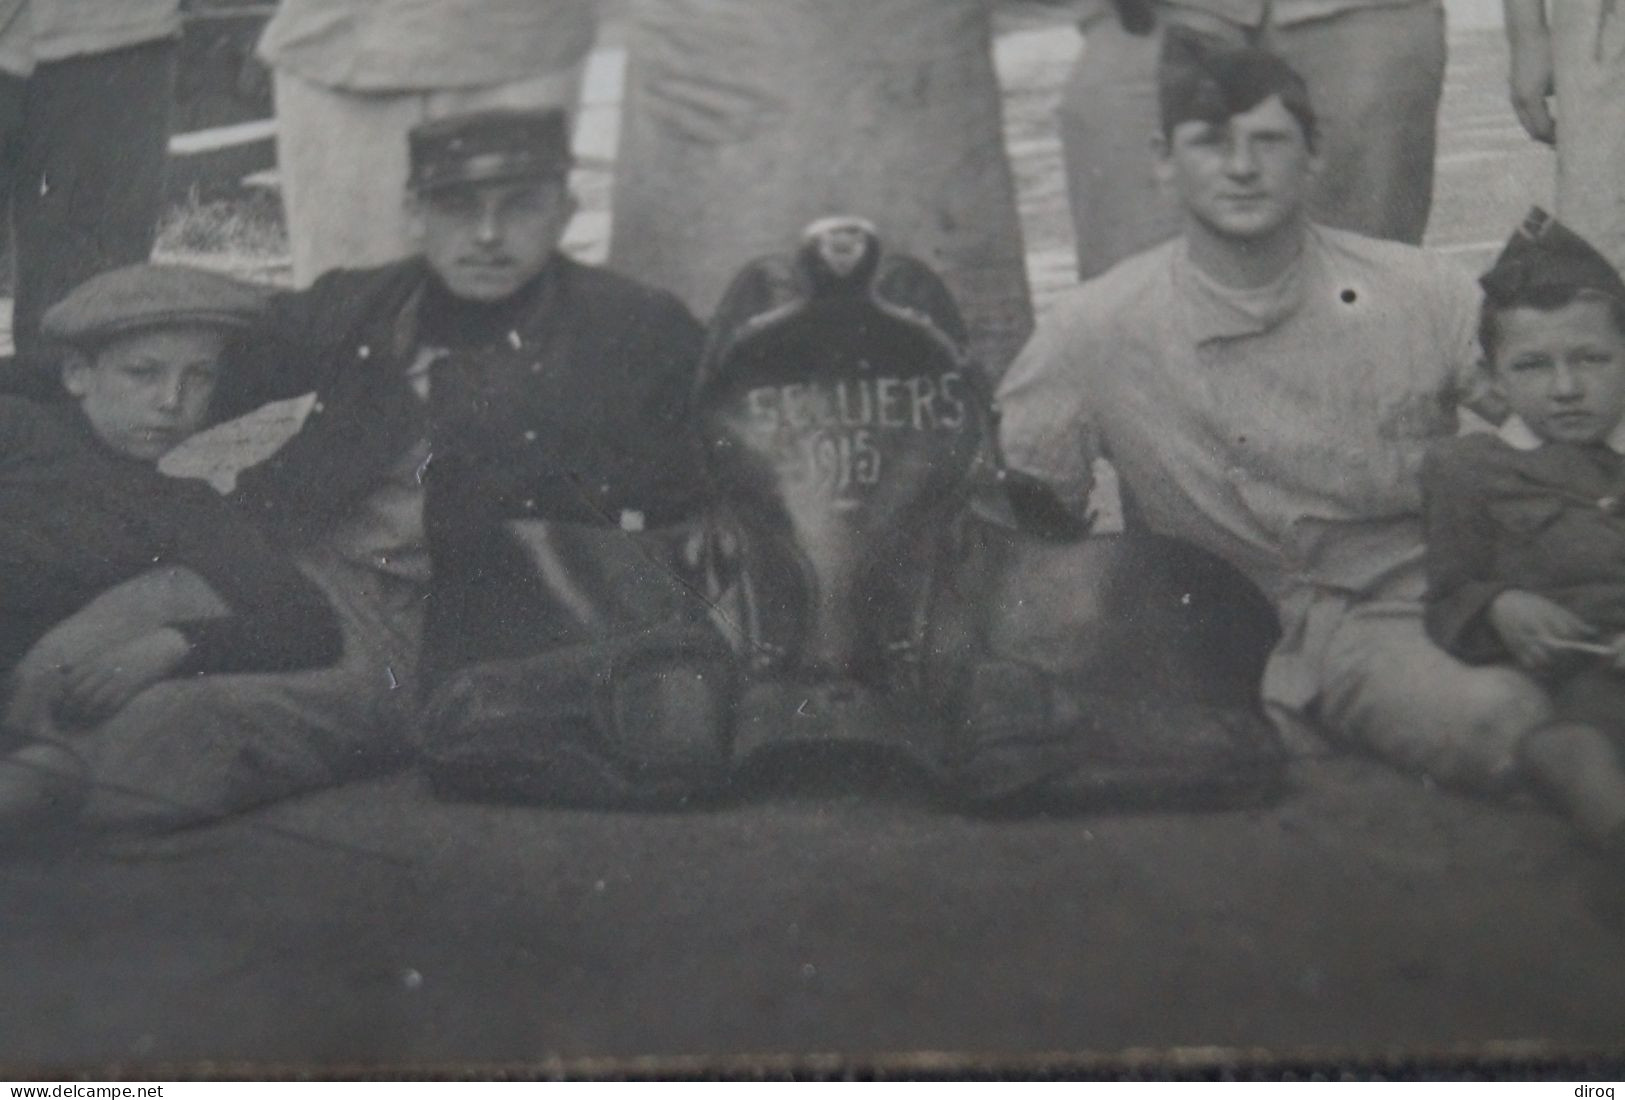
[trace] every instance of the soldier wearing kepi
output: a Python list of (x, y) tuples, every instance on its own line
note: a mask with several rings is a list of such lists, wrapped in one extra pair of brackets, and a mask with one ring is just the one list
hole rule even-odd
[[(201, 713), (218, 733), (194, 752), (249, 753), (283, 793), (321, 786), (401, 756), (417, 704), (435, 670), (542, 649), (559, 629), (558, 590), (590, 617), (598, 590), (622, 592), (625, 572), (605, 580), (583, 568), (580, 550), (555, 528), (564, 524), (626, 538), (622, 528), (656, 528), (690, 509), (699, 491), (681, 419), (701, 336), (699, 325), (674, 298), (616, 275), (577, 264), (557, 251), (574, 203), (566, 182), (571, 160), (563, 112), (486, 112), (425, 123), (410, 134), (410, 200), (417, 255), (378, 269), (332, 271), (308, 290), (281, 295), (230, 356), (216, 395), (217, 412), (238, 415), (270, 401), (314, 393), (309, 415), (299, 432), (271, 458), (240, 475), (233, 497), (270, 533), (297, 554), (336, 604), (347, 628), (344, 658), (336, 669), (301, 676), (263, 676), (218, 693), (202, 681), (176, 703), (170, 726), (194, 728)], [(170, 824), (157, 810), (107, 805), (104, 816)], [(646, 572), (661, 572), (652, 549), (638, 561)], [(522, 524), (554, 525), (527, 542)], [(150, 737), (165, 738), (162, 716), (154, 716)]]
[(1280, 59), (1262, 50), (1214, 45), (1169, 29), (1160, 82), (1163, 125), (1158, 172), (1183, 209), (1183, 236), (1126, 261), (1059, 302), (1002, 382), (1002, 441), (1009, 462), (1082, 502), (1096, 455), (1109, 456), (1151, 530), (1190, 543), (1236, 566), (1270, 599), (1283, 632), (1262, 679), (1262, 696), (1269, 713), (1289, 732), (1313, 727), (1446, 781), (1494, 789), (1515, 780), (1517, 745), (1549, 713), (1536, 684), (1514, 668), (1467, 666), (1430, 641), (1423, 630), (1419, 468), (1428, 443), (1455, 434), (1461, 404), (1496, 414), (1477, 366), (1478, 288), (1465, 270), (1421, 250), (1314, 225), (1306, 212), (1307, 187), (1320, 163), (1314, 152), (1315, 118), (1303, 79)]

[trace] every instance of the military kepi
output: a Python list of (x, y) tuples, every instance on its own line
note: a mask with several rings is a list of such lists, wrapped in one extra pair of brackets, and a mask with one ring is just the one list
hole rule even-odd
[(1165, 27), (1158, 72), (1159, 107), (1163, 134), (1169, 134), (1181, 123), (1195, 120), (1221, 126), (1232, 117), (1250, 110), (1273, 95), (1280, 95), (1284, 106), (1299, 120), (1312, 142), (1315, 119), (1305, 81), (1288, 63), (1272, 52), (1253, 46), (1233, 44), (1174, 23)]
[(259, 287), (214, 272), (180, 265), (136, 264), (91, 277), (46, 311), (42, 319), (42, 332), (48, 339), (79, 348), (95, 348), (113, 337), (146, 329), (175, 326), (196, 326), (231, 329), (248, 327), (265, 311), (268, 295)]
[(420, 192), (473, 183), (563, 179), (573, 165), (567, 116), (560, 110), (491, 110), (436, 119), (419, 125), (409, 133), (410, 187)]
[(1607, 259), (1584, 239), (1542, 209), (1535, 206), (1513, 234), (1490, 270), (1479, 281), (1491, 305), (1509, 305), (1546, 295), (1585, 290), (1595, 291), (1625, 304), (1625, 281)]

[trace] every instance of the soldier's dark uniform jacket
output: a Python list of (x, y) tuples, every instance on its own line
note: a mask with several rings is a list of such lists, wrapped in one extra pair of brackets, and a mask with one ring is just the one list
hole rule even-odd
[[(700, 325), (674, 297), (558, 255), (528, 287), (504, 303), (489, 307), (453, 300), (418, 258), (371, 270), (329, 272), (308, 289), (276, 299), (267, 323), (242, 342), (218, 393), (221, 414), (230, 417), (272, 401), (314, 392), (314, 403), (304, 428), (271, 458), (240, 475), (234, 498), (267, 529), (294, 549), (314, 545), (385, 480), (404, 454), (426, 437), (430, 444), (418, 475), (424, 487), (424, 522), (432, 568), (425, 634), (425, 681), (474, 661), (520, 655), (544, 647), (558, 606), (519, 543), (503, 534), (508, 520), (545, 520), (613, 532), (659, 528), (694, 511), (701, 495), (697, 461), (683, 429), (685, 401), (702, 340)], [(415, 395), (407, 371), (429, 345), (449, 350), (431, 366), (428, 400)]]

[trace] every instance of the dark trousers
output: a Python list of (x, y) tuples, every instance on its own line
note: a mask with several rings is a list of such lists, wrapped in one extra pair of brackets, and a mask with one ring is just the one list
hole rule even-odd
[(1565, 719), (1587, 723), (1606, 733), (1625, 754), (1625, 674), (1606, 667), (1593, 667), (1574, 674), (1554, 687), (1553, 696), (1559, 715)]
[(37, 351), (40, 314), (79, 283), (100, 272), (149, 258), (162, 197), (178, 46), (171, 40), (161, 40), (117, 50), (41, 64), (29, 78), (0, 77), (0, 203), (10, 216), (15, 274), (14, 339), (20, 361)]

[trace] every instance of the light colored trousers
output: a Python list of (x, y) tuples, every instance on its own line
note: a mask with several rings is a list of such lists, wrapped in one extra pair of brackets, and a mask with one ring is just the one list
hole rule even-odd
[(367, 267), (406, 257), (413, 249), (405, 200), (409, 161), (407, 135), (414, 126), (431, 119), (492, 108), (577, 110), (586, 59), (572, 68), (519, 81), (472, 88), (397, 92), (354, 92), (326, 87), (282, 70), (275, 72), (274, 91), (278, 130), (278, 166), (296, 285), (307, 286), (323, 272), (338, 267)]
[[(1254, 33), (1208, 16), (1196, 28), (1240, 42), (1250, 39), (1277, 52), (1306, 78), (1319, 123), (1324, 168), (1311, 195), (1311, 214), (1321, 223), (1379, 237), (1419, 244), (1428, 220), (1433, 180), (1437, 114), (1442, 88), (1446, 53), (1443, 9), (1435, 3), (1357, 11)], [(1062, 97), (1060, 125), (1080, 275), (1084, 280), (1106, 270), (1120, 260), (1176, 235), (1180, 226), (1178, 210), (1154, 180), (1151, 141), (1159, 128), (1156, 69), (1162, 35), (1130, 36), (1110, 17), (1091, 21), (1084, 29), (1086, 44)]]
[(1625, 5), (1609, 4), (1604, 0), (1558, 0), (1548, 5), (1552, 37), (1558, 123), (1557, 155), (1558, 167), (1557, 216), (1603, 252), (1616, 267), (1625, 267)]
[(1389, 761), (1452, 786), (1490, 793), (1505, 791), (1517, 782), (1517, 747), (1527, 733), (1548, 721), (1554, 712), (1546, 692), (1535, 681), (1514, 668), (1494, 665), (1470, 666), (1452, 657), (1426, 636), (1418, 603), (1398, 600), (1365, 603), (1350, 610), (1333, 631), (1320, 659), (1319, 695), (1311, 710), (1321, 728), (1337, 741), (1367, 749)]
[[(92, 730), (59, 732), (54, 738), (81, 759), (89, 783), (82, 819), (93, 828), (151, 832), (198, 823), (343, 781), (407, 758), (407, 723), (421, 688), (416, 679), (421, 633), (423, 587), (332, 556), (319, 556), (300, 564), (331, 602), (340, 620), (344, 651), (332, 667), (291, 672), (219, 674), (161, 681), (137, 695), (109, 720)], [(220, 603), (195, 574), (182, 570), (179, 580), (152, 573), (114, 589), (51, 633), (45, 644), (64, 652), (101, 646), (142, 633), (168, 621), (219, 614)]]

